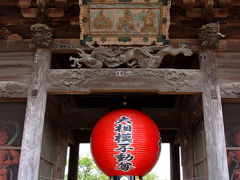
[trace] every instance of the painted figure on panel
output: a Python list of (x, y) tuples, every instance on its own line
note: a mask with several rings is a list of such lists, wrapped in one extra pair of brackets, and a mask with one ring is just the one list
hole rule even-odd
[(119, 22), (117, 27), (118, 29), (119, 30), (125, 29), (124, 30), (126, 31), (130, 31), (135, 29), (134, 20), (134, 18), (130, 11), (131, 10), (126, 10), (125, 9), (124, 14), (123, 16), (119, 18)]
[(155, 26), (154, 19), (155, 19), (155, 15), (151, 10), (147, 10), (146, 16), (145, 14), (142, 18), (142, 20), (144, 23), (141, 29), (141, 32), (151, 33), (155, 33), (157, 30)]
[(105, 11), (101, 10), (98, 15), (98, 16), (94, 18), (93, 23), (94, 28), (97, 29), (104, 29), (111, 28), (112, 26), (112, 22), (109, 18), (104, 15), (104, 12)]
[[(231, 180), (240, 180), (240, 150), (231, 150), (227, 152), (227, 158), (229, 167), (230, 179)], [(232, 143), (231, 145), (235, 147), (240, 147), (240, 127), (236, 127), (238, 128), (235, 128), (232, 139)]]
[(11, 180), (11, 177), (12, 175), (8, 168), (12, 165), (20, 163), (19, 162), (19, 154), (16, 150), (10, 149), (7, 148), (11, 147), (7, 145), (8, 140), (8, 136), (6, 131), (4, 129), (0, 129), (0, 180), (7, 180), (8, 176), (9, 176)]

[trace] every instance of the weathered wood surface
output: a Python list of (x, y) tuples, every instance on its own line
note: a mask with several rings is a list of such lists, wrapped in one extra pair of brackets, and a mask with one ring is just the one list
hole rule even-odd
[(56, 133), (54, 139), (54, 151), (53, 149), (54, 156), (53, 173), (52, 177), (58, 179), (64, 179), (65, 175), (64, 173), (65, 171), (65, 167), (67, 159), (68, 138), (68, 131), (69, 130), (58, 127), (56, 127)]
[(180, 176), (180, 163), (181, 165), (179, 155), (180, 154), (179, 151), (179, 146), (177, 145), (170, 144), (170, 160), (171, 164), (170, 162), (171, 169), (170, 167), (171, 171), (171, 180), (176, 180), (181, 179)]
[[(53, 51), (57, 51), (61, 52), (62, 51), (73, 50), (77, 47), (84, 49), (89, 48), (86, 46), (80, 46), (79, 44), (79, 40), (77, 39), (54, 39), (54, 42)], [(236, 52), (240, 51), (240, 40), (236, 39), (221, 39), (223, 40), (219, 40), (219, 45), (217, 49), (215, 50), (218, 52)], [(186, 48), (189, 48), (194, 51), (197, 52), (199, 51), (198, 40), (199, 39), (184, 39), (178, 38), (180, 39), (171, 39), (169, 44), (175, 47), (186, 46)], [(0, 50), (1, 52), (1, 47)]]
[(216, 58), (215, 54), (213, 50), (206, 49), (200, 53), (200, 66), (202, 74), (203, 82), (203, 95), (202, 93), (203, 105), (204, 119), (206, 138), (206, 147), (208, 170), (208, 180), (225, 180), (229, 179), (226, 152), (226, 145), (225, 140), (223, 120), (222, 107), (219, 84), (217, 78), (217, 72)]
[(0, 97), (9, 97), (13, 98), (20, 97), (25, 97), (27, 96), (27, 92), (29, 81), (30, 83), (32, 65), (33, 59), (33, 53), (31, 52), (0, 52)]
[[(54, 161), (53, 160), (54, 154), (53, 150), (54, 144), (54, 140), (56, 133), (56, 128), (53, 123), (51, 123), (47, 117), (45, 120), (43, 131), (42, 140), (41, 144), (42, 144), (40, 161), (39, 174), (39, 179), (52, 178), (52, 174)], [(46, 172), (46, 166), (48, 170)]]
[(46, 72), (50, 65), (51, 51), (47, 49), (37, 49), (34, 56), (34, 60), (32, 77), (32, 81), (28, 93), (28, 98), (25, 119), (24, 129), (22, 143), (22, 147), (19, 168), (18, 176), (18, 180), (34, 180), (38, 179), (39, 168), (42, 137), (45, 113), (47, 94), (45, 88), (46, 80), (45, 78)]
[(27, 96), (27, 94), (28, 84), (26, 83), (22, 83), (14, 81), (0, 81), (0, 98), (22, 98)]
[(79, 155), (79, 144), (74, 144), (76, 145), (70, 145), (69, 161), (68, 170), (68, 180), (78, 180), (78, 163), (79, 157), (78, 159)]
[(31, 43), (30, 39), (26, 40), (0, 40), (0, 52), (18, 52), (16, 51), (21, 52), (30, 52), (33, 50), (30, 47), (30, 43)]
[[(51, 141), (47, 140), (48, 144), (44, 142), (44, 138), (42, 142), (43, 146), (41, 151), (43, 152), (44, 148), (46, 152), (48, 155), (51, 151), (53, 155), (52, 162), (52, 171), (51, 178), (54, 179), (64, 179), (64, 173), (66, 162), (67, 155), (68, 139), (69, 141), (68, 134), (68, 129), (63, 127), (63, 115), (62, 117), (63, 108), (62, 110), (63, 104), (62, 97), (56, 96), (48, 96), (47, 101), (46, 114), (47, 114), (44, 125), (44, 129), (48, 129), (48, 137)], [(45, 164), (41, 164), (39, 169), (46, 169)], [(46, 133), (44, 132), (43, 136), (46, 136)], [(53, 137), (49, 137), (50, 134)], [(51, 126), (48, 125), (51, 124)]]
[(183, 179), (194, 179), (194, 173), (193, 154), (193, 146), (192, 129), (190, 128), (191, 116), (194, 111), (194, 110), (196, 103), (196, 96), (195, 96), (191, 98), (181, 98), (179, 103), (178, 105), (180, 110), (179, 119), (177, 119), (181, 122), (180, 135), (181, 157), (181, 164), (183, 168), (182, 171), (183, 175)]
[[(8, 52), (2, 52), (0, 55), (0, 70), (1, 68), (0, 75), (0, 97), (7, 97), (11, 98), (22, 97), (27, 97), (27, 87), (29, 83), (31, 74), (31, 70), (33, 56), (33, 52), (16, 52), (12, 53)], [(217, 52), (218, 61), (218, 76), (220, 81), (221, 97), (224, 98), (240, 98), (240, 72), (239, 70), (240, 66), (240, 62), (238, 58), (239, 53), (235, 52)], [(183, 46), (183, 41), (179, 43)], [(190, 87), (188, 91), (192, 91)], [(193, 88), (193, 92), (195, 92), (195, 88)], [(55, 93), (55, 87), (53, 91)]]
[[(22, 40), (0, 40), (0, 52), (7, 52), (5, 51), (14, 52), (31, 52), (32, 50), (30, 47), (30, 43), (31, 43), (30, 39), (26, 39)], [(53, 46), (52, 48), (53, 52), (57, 52), (61, 53), (65, 52), (68, 53), (73, 51), (77, 51), (74, 49), (77, 47), (83, 49), (90, 49), (89, 47), (85, 46), (80, 46), (79, 43), (79, 39), (73, 39), (67, 38), (69, 39), (54, 39), (53, 42)], [(238, 39), (224, 39), (219, 41), (219, 46), (217, 49), (218, 52), (236, 52), (240, 51), (240, 40)], [(178, 47), (183, 45), (191, 49), (196, 52), (199, 52), (198, 41), (197, 39), (184, 39), (178, 38), (180, 39), (172, 39), (170, 40), (170, 44), (175, 47)]]
[(47, 92), (67, 94), (76, 93), (87, 93), (99, 91), (113, 91), (117, 92), (124, 91), (150, 91), (154, 92), (174, 94), (181, 93), (201, 93), (201, 76), (199, 70), (193, 70), (161, 69), (79, 69), (59, 70), (49, 70), (47, 74)]
[[(68, 108), (64, 114), (63, 112), (63, 119), (67, 119), (67, 121), (65, 121), (65, 124), (68, 128), (73, 129), (80, 129), (78, 128), (86, 129), (90, 129), (94, 127), (97, 122), (97, 120), (101, 118), (102, 116), (110, 111), (109, 108)], [(156, 125), (160, 128), (180, 128), (180, 122), (177, 120), (178, 116), (178, 110), (174, 109), (160, 108), (142, 108), (142, 112), (143, 112), (149, 116), (155, 121)]]
[[(31, 75), (31, 70), (33, 59), (33, 52), (30, 52), (30, 49), (25, 49), (26, 52), (0, 52), (0, 80), (1, 85), (0, 96), (2, 97), (15, 98), (19, 97), (21, 98), (27, 96), (27, 90), (22, 91), (29, 83)], [(240, 77), (239, 72), (240, 63), (238, 57), (238, 53), (233, 51), (240, 51), (240, 46), (239, 40), (220, 40), (220, 47), (217, 51), (222, 51), (217, 53), (219, 66), (218, 67), (218, 74), (220, 82), (221, 96), (223, 98), (239, 98), (239, 90), (240, 86), (239, 82)], [(55, 50), (60, 53), (61, 52), (74, 52), (74, 49), (77, 45), (78, 41), (74, 39), (60, 40), (62, 39), (55, 39)], [(6, 51), (7, 50), (11, 51), (11, 47), (13, 51), (15, 47), (16, 48), (24, 50), (24, 46), (25, 47), (29, 46), (30, 40), (18, 41), (5, 41), (0, 41), (1, 46), (0, 51), (2, 50)], [(172, 44), (177, 47), (181, 46), (185, 46), (191, 49), (195, 50), (198, 48), (198, 44), (196, 40), (180, 40), (171, 40)], [(80, 47), (84, 49), (89, 49), (89, 47), (85, 46)], [(19, 86), (24, 87), (19, 90), (16, 88)], [(9, 48), (8, 43), (14, 45)]]
[(221, 96), (223, 98), (240, 98), (240, 61), (239, 56), (240, 58), (240, 53), (238, 52), (219, 52), (216, 54), (217, 60), (217, 73), (219, 80), (220, 84)]
[[(182, 159), (181, 159), (183, 170), (183, 178), (186, 179), (194, 179), (194, 172), (193, 155), (193, 143), (191, 134), (189, 130), (185, 130), (187, 131), (182, 131), (181, 136), (181, 155)], [(183, 130), (183, 127), (182, 128)]]

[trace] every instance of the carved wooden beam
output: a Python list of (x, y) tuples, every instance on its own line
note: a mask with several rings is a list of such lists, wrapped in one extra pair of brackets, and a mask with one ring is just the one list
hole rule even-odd
[(221, 97), (224, 98), (240, 98), (240, 81), (236, 82), (227, 82), (220, 84), (221, 93)]
[(47, 74), (47, 91), (50, 93), (62, 93), (66, 94), (77, 93), (89, 93), (93, 91), (99, 91), (97, 92), (106, 91), (113, 91), (117, 92), (128, 91), (154, 91), (158, 92), (162, 94), (166, 93), (170, 94), (187, 93), (199, 93), (202, 91), (201, 86), (201, 76), (199, 70), (188, 70), (166, 69), (150, 69), (145, 68), (141, 69), (80, 69), (58, 70), (49, 70)]
[[(80, 48), (84, 50), (90, 50), (92, 49), (86, 46), (80, 46), (79, 43), (79, 39), (54, 39), (53, 42), (52, 46), (52, 50), (55, 52), (62, 53), (76, 52), (76, 47)], [(24, 51), (32, 51), (30, 47), (31, 40), (29, 39), (24, 39), (22, 40), (10, 40), (12, 41), (4, 40), (0, 40), (0, 52), (12, 51), (16, 52), (17, 51), (21, 52)], [(219, 45), (216, 51), (221, 52), (236, 52), (240, 51), (240, 40), (238, 39), (221, 39), (223, 40), (219, 40)], [(196, 39), (170, 39), (170, 44), (175, 47), (179, 47), (183, 45), (187, 48), (188, 48), (194, 51), (194, 52), (198, 52), (199, 51), (198, 44), (198, 40)]]
[[(204, 14), (205, 10), (204, 8), (192, 8), (187, 10), (186, 11), (186, 15), (187, 17), (196, 18), (202, 18)], [(212, 8), (212, 11), (213, 17), (218, 18), (225, 18), (229, 15), (229, 11), (228, 8)]]
[(27, 95), (28, 85), (26, 83), (22, 83), (13, 81), (0, 81), (0, 98), (2, 97), (7, 98), (5, 97), (10, 98), (10, 97), (13, 98), (18, 98), (27, 97)]

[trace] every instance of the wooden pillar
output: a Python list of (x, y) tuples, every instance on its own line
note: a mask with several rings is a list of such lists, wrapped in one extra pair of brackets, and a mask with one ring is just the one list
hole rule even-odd
[(212, 23), (203, 26), (200, 32), (199, 37), (201, 41), (200, 62), (200, 67), (202, 75), (203, 85), (203, 92), (202, 97), (203, 101), (204, 123), (206, 135), (206, 151), (207, 155), (208, 175), (208, 180), (229, 180), (227, 161), (226, 152), (226, 147), (224, 129), (223, 119), (221, 98), (220, 93), (219, 83), (217, 79), (217, 75), (216, 73), (217, 69), (215, 52), (214, 51), (218, 44), (218, 36), (221, 35), (219, 31), (219, 24)]
[(47, 94), (45, 89), (46, 79), (46, 73), (50, 66), (51, 56), (50, 44), (51, 40), (51, 35), (47, 26), (42, 24), (34, 24), (31, 28), (33, 35), (33, 39), (32, 45), (35, 50), (32, 75), (32, 81), (29, 87), (27, 104), (25, 118), (24, 129), (21, 150), (21, 154), (18, 175), (18, 180), (37, 180), (39, 175), (39, 169), (42, 138), (45, 114)]
[(179, 104), (179, 111), (180, 109), (179, 119), (181, 123), (180, 134), (181, 135), (180, 137), (181, 157), (181, 162), (183, 179), (193, 179), (194, 177), (193, 149), (193, 141), (192, 137), (191, 130), (189, 127), (190, 121), (189, 123), (189, 118), (193, 110), (194, 101), (190, 100), (188, 99), (190, 98), (183, 97), (182, 96), (181, 101)]
[(69, 163), (68, 176), (68, 180), (77, 180), (78, 178), (78, 163), (79, 157), (78, 159), (79, 155), (79, 144), (75, 144), (77, 145), (70, 145)]
[(183, 175), (183, 179), (193, 179), (194, 175), (194, 171), (193, 156), (193, 148), (192, 133), (191, 135), (187, 126), (183, 126), (181, 131), (181, 160)]
[(179, 151), (179, 146), (171, 144), (170, 147), (170, 157), (171, 161), (170, 159), (171, 165), (171, 180), (180, 180), (180, 166)]

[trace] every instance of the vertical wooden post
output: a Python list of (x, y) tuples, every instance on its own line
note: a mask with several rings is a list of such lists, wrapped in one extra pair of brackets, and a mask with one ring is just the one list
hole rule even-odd
[(79, 155), (79, 144), (75, 144), (77, 145), (70, 145), (69, 163), (68, 176), (68, 180), (77, 180), (78, 178), (78, 161), (79, 157), (78, 159)]
[(193, 179), (194, 175), (194, 171), (193, 156), (193, 146), (192, 135), (191, 135), (187, 126), (183, 126), (182, 129), (183, 129), (181, 133), (181, 161), (183, 169), (183, 179)]
[(193, 142), (192, 137), (191, 130), (189, 127), (189, 116), (192, 109), (192, 105), (195, 103), (191, 101), (191, 103), (189, 102), (188, 98), (183, 98), (185, 97), (181, 98), (181, 102), (179, 105), (180, 114), (179, 119), (181, 123), (180, 133), (181, 133), (180, 139), (181, 155), (181, 159), (182, 171), (183, 179), (192, 179), (194, 176), (193, 149)]
[(219, 31), (220, 29), (218, 24), (211, 23), (203, 26), (200, 32), (199, 37), (201, 41), (200, 63), (200, 67), (202, 75), (203, 85), (203, 92), (202, 97), (203, 101), (204, 123), (206, 135), (206, 151), (207, 155), (208, 175), (208, 180), (229, 180), (227, 161), (226, 152), (226, 147), (224, 129), (223, 119), (221, 98), (220, 94), (220, 90), (216, 72), (217, 71), (216, 58), (214, 50), (218, 44), (218, 36), (221, 35)]
[(171, 144), (170, 147), (170, 154), (171, 170), (171, 180), (180, 180), (180, 166), (179, 151), (179, 146)]
[(27, 105), (25, 117), (24, 129), (22, 142), (21, 153), (18, 175), (18, 180), (37, 180), (39, 175), (39, 169), (42, 138), (46, 105), (47, 94), (45, 89), (46, 79), (46, 71), (50, 68), (51, 54), (50, 45), (51, 39), (51, 35), (47, 26), (42, 24), (36, 24), (31, 27), (33, 34), (33, 46), (36, 50), (35, 51), (33, 66), (32, 78), (32, 82), (29, 88), (28, 95)]

